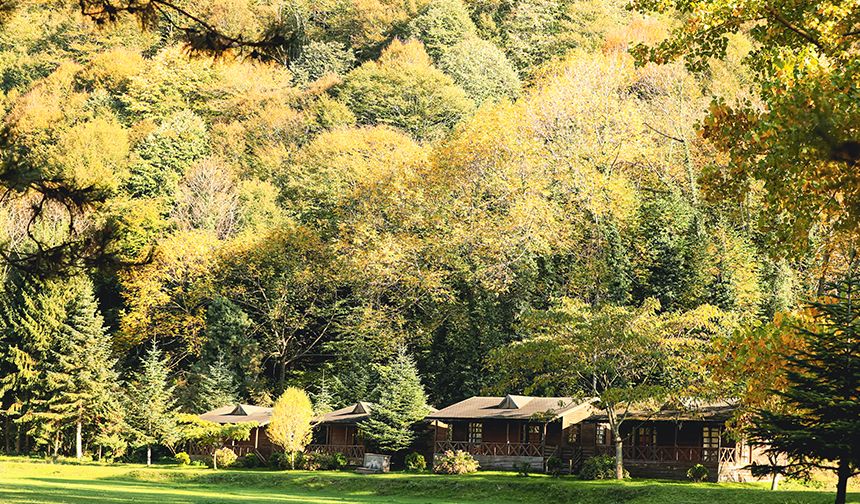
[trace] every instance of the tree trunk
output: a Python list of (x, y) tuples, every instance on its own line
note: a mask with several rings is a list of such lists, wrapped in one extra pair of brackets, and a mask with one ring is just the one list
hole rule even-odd
[(615, 441), (616, 452), (615, 456), (616, 462), (615, 469), (616, 467), (616, 479), (620, 480), (624, 479), (623, 458), (623, 442), (621, 436), (617, 434)]
[(82, 451), (83, 453), (82, 444), (82, 424), (80, 420), (76, 424), (75, 445), (76, 453), (76, 457), (79, 462), (82, 458)]
[(771, 487), (769, 488), (773, 491), (774, 491), (778, 489), (779, 479), (780, 474), (778, 472), (774, 472), (772, 478)]
[(151, 446), (149, 445), (147, 445), (147, 466), (151, 466)]
[(217, 464), (217, 450), (216, 450), (212, 452), (213, 464), (213, 470), (217, 470), (218, 469)]
[(847, 459), (844, 458), (840, 460), (837, 473), (838, 478), (835, 504), (845, 504), (847, 496), (847, 484), (851, 474), (851, 470)]

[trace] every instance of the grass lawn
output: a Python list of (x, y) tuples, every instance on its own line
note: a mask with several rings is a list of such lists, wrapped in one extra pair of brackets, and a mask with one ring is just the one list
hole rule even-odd
[[(131, 502), (146, 504), (198, 503), (308, 503), (317, 504), (340, 503), (564, 503), (603, 504), (620, 503), (643, 504), (724, 503), (757, 504), (830, 503), (834, 499), (832, 491), (809, 489), (794, 484), (774, 493), (757, 484), (699, 484), (646, 480), (623, 482), (588, 482), (567, 478), (555, 479), (543, 476), (518, 477), (514, 474), (485, 472), (460, 477), (400, 473), (366, 476), (345, 472), (275, 472), (271, 471), (184, 469), (166, 466), (148, 468), (138, 465), (101, 465), (53, 464), (19, 458), (0, 458), (0, 503), (108, 503)], [(856, 490), (849, 495), (849, 501), (860, 503), (860, 494)]]

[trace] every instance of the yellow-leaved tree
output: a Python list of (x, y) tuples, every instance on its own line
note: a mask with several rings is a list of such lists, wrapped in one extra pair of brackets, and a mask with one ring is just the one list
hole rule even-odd
[(311, 439), (314, 413), (312, 403), (306, 392), (296, 387), (288, 387), (275, 403), (273, 409), (270, 423), (267, 429), (268, 436), (274, 444), (283, 448), (289, 459), (291, 468), (295, 470), (295, 459), (296, 453), (303, 451)]

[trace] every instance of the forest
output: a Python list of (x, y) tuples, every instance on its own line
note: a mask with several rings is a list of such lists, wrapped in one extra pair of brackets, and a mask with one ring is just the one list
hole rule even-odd
[[(481, 394), (575, 395), (580, 389), (570, 368), (585, 340), (564, 340), (566, 335), (631, 323), (651, 338), (613, 342), (634, 358), (638, 347), (661, 348), (660, 369), (649, 380), (648, 397), (738, 400), (751, 412), (780, 401), (778, 392), (793, 379), (783, 374), (816, 326), (827, 299), (856, 300), (855, 272), (860, 202), (860, 89), (857, 3), (835, 1), (403, 0), (23, 1), (0, 2), (0, 409), (4, 453), (75, 453), (76, 436), (88, 452), (128, 458), (156, 440), (133, 427), (151, 420), (141, 403), (157, 400), (176, 411), (196, 414), (234, 402), (268, 406), (291, 386), (331, 408), (378, 399), (391, 366), (408, 356), (431, 405), (440, 406)], [(845, 332), (855, 396), (844, 410), (857, 412), (858, 338)], [(625, 378), (632, 388), (645, 379), (636, 373)], [(750, 422), (746, 412), (735, 420), (739, 430)]]

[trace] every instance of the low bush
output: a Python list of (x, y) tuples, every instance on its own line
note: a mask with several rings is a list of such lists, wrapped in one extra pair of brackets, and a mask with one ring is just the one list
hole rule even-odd
[(225, 447), (217, 449), (214, 453), (214, 458), (217, 463), (217, 467), (222, 468), (226, 468), (232, 466), (236, 461), (238, 457), (232, 449)]
[(259, 456), (254, 453), (248, 453), (243, 456), (238, 458), (236, 462), (234, 463), (234, 467), (247, 468), (256, 468), (260, 466), (262, 461)]
[(695, 482), (701, 482), (706, 480), (709, 476), (709, 472), (707, 468), (701, 464), (696, 464), (689, 468), (686, 474), (689, 479)]
[(547, 460), (546, 465), (546, 472), (554, 477), (560, 477), (564, 470), (564, 464), (561, 458), (553, 456)]
[(515, 466), (517, 472), (517, 476), (522, 477), (528, 477), (532, 469), (531, 464), (527, 462), (524, 462)]
[(339, 470), (345, 468), (348, 462), (345, 456), (341, 453), (311, 453), (304, 456), (302, 467), (306, 470)]
[(425, 457), (421, 454), (416, 452), (412, 452), (407, 455), (404, 462), (406, 470), (416, 472), (420, 472), (426, 470), (426, 462)]
[(435, 456), (434, 461), (434, 472), (441, 474), (464, 474), (473, 473), (477, 471), (479, 467), (478, 463), (471, 454), (460, 450), (454, 451), (450, 450)]
[[(615, 466), (615, 458), (608, 455), (602, 455), (589, 458), (584, 461), (580, 474), (580, 478), (586, 480), (594, 480), (613, 479), (616, 477)], [(624, 478), (629, 478), (629, 474), (625, 468), (624, 473)]]
[(191, 463), (191, 459), (187, 452), (179, 452), (175, 454), (174, 458), (176, 462), (180, 465), (188, 465)]

